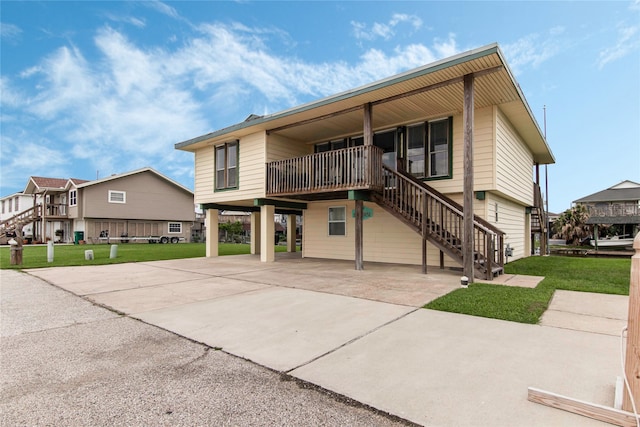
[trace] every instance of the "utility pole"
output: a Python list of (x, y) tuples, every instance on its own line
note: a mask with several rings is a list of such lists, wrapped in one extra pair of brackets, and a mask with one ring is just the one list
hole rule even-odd
[[(545, 246), (546, 250), (546, 255), (550, 255), (549, 241), (550, 241), (549, 218), (549, 203), (548, 180), (548, 166), (549, 165), (545, 164), (545, 213), (544, 217), (545, 225), (544, 230), (546, 230), (545, 236), (546, 242)], [(543, 106), (544, 116), (544, 134), (545, 142), (547, 142), (547, 135), (546, 112), (546, 105)]]

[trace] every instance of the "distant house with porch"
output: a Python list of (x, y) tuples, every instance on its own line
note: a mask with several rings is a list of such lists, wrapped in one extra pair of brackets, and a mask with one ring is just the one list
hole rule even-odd
[(165, 236), (170, 239), (190, 241), (195, 212), (192, 191), (150, 168), (145, 168), (90, 181), (85, 180), (37, 177), (30, 177), (23, 194), (31, 199), (31, 203), (0, 223), (0, 232), (4, 233), (15, 228), (18, 223), (25, 227), (32, 225), (31, 235), (23, 233), (25, 237), (37, 242), (51, 241), (65, 243), (83, 241), (95, 243), (120, 240), (124, 237)]
[[(195, 202), (207, 211), (208, 230), (217, 230), (218, 210), (251, 211), (251, 251), (265, 262), (273, 261), (274, 214), (289, 215), (287, 231), (290, 237), (294, 232), (295, 216), (303, 216), (302, 253), (304, 257), (354, 260), (356, 269), (363, 268), (363, 261), (410, 264), (460, 268), (469, 276), (490, 278), (502, 271), (506, 255), (512, 260), (531, 255), (532, 235), (547, 232), (539, 183), (539, 165), (554, 163), (554, 157), (497, 43), (426, 65), (386, 79), (267, 116), (251, 116), (241, 123), (176, 144), (176, 149), (195, 153)], [(217, 256), (217, 239), (207, 237), (207, 256)]]
[(615, 231), (615, 236), (622, 237), (633, 238), (640, 230), (640, 184), (629, 180), (626, 180), (606, 189), (578, 199), (573, 202), (574, 205), (582, 205), (586, 207), (589, 217), (587, 224), (593, 225), (597, 228), (602, 225), (611, 226)]

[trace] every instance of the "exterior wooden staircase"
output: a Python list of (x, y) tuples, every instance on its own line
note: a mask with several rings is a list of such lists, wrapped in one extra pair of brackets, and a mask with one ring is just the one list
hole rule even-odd
[(540, 186), (535, 183), (533, 184), (534, 188), (533, 190), (534, 198), (534, 205), (531, 210), (531, 232), (535, 232), (546, 233), (546, 217), (543, 206), (544, 206)]
[(21, 212), (6, 220), (0, 222), (0, 238), (8, 237), (6, 235), (13, 233), (17, 228), (22, 227), (37, 220), (41, 218), (42, 212), (42, 205), (38, 205)]
[[(462, 239), (463, 231), (463, 207), (406, 172), (393, 170), (383, 165), (385, 184), (381, 193), (374, 193), (374, 201), (453, 259), (463, 263)], [(474, 268), (476, 277), (490, 280), (494, 277), (503, 273), (504, 259), (503, 245), (504, 241), (504, 233), (483, 219), (474, 215)]]
[[(267, 196), (298, 198), (304, 200), (320, 200), (324, 194), (333, 197), (341, 191), (356, 190), (369, 193), (372, 200), (399, 219), (453, 259), (463, 264), (463, 207), (406, 172), (395, 171), (383, 165), (383, 151), (378, 147), (364, 145), (266, 163), (266, 192)], [(474, 216), (474, 238), (473, 247), (475, 276), (489, 280), (503, 272), (504, 260), (504, 233), (482, 218)], [(445, 262), (441, 256), (441, 265)]]

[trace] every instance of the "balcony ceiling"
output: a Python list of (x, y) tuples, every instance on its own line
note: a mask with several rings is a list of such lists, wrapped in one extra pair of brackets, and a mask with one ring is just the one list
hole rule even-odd
[[(235, 125), (219, 131), (177, 144), (176, 148), (192, 151), (206, 144), (220, 142), (260, 131), (278, 134), (299, 142), (312, 143), (354, 135), (361, 135), (363, 131), (363, 104), (372, 103), (373, 129), (378, 131), (417, 121), (462, 114), (464, 101), (462, 76), (472, 73), (482, 73), (475, 78), (474, 101), (476, 109), (497, 104), (533, 151), (535, 161), (543, 164), (555, 162), (553, 156), (523, 96), (504, 61), (496, 44), (490, 46), (466, 53), (359, 88), (275, 114)], [(435, 84), (436, 88), (420, 91)]]

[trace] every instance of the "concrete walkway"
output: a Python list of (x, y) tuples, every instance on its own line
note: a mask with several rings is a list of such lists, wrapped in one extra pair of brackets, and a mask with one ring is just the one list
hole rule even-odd
[(620, 336), (623, 329), (627, 324), (629, 297), (620, 295), (595, 294), (591, 293), (557, 290), (554, 294), (548, 309), (541, 318), (540, 324), (546, 326), (605, 334), (615, 336)]
[[(238, 256), (85, 267), (72, 267), (30, 270), (29, 273), (95, 302), (170, 331), (312, 383), (422, 425), (506, 426), (511, 425), (538, 426), (605, 425), (587, 418), (527, 402), (527, 387), (535, 387), (601, 405), (613, 406), (615, 378), (621, 374), (619, 337), (563, 327), (562, 323), (550, 326), (529, 325), (421, 309), (426, 302), (459, 287), (459, 273), (436, 270), (422, 276), (418, 267), (365, 264), (365, 271), (355, 271), (351, 262), (280, 259), (274, 264), (263, 264), (254, 256)], [(596, 308), (599, 295), (589, 294)], [(511, 277), (511, 286), (521, 279)], [(531, 279), (523, 278), (520, 283), (529, 283)]]

